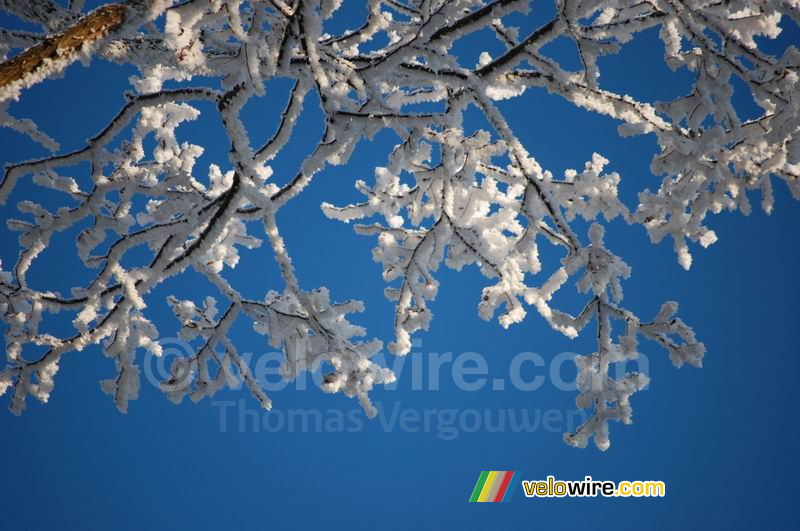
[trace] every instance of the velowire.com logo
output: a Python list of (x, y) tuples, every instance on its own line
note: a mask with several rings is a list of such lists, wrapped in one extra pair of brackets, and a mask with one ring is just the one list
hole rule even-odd
[[(573, 497), (664, 497), (666, 493), (666, 484), (662, 481), (643, 480), (614, 482), (593, 480), (591, 476), (587, 476), (582, 480), (577, 481), (565, 480), (557, 480), (551, 474), (546, 480), (538, 481), (522, 481), (523, 490), (526, 498)], [(469, 499), (470, 502), (509, 502), (515, 488), (520, 481), (519, 472), (511, 471), (482, 471)]]
[(482, 471), (469, 500), (471, 502), (506, 502), (510, 499), (519, 480), (519, 473), (514, 471)]

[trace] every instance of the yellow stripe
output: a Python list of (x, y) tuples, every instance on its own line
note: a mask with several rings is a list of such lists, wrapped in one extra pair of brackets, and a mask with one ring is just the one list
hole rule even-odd
[(483, 488), (477, 502), (485, 502), (498, 473), (497, 471), (490, 471)]
[(498, 471), (495, 481), (491, 488), (488, 496), (486, 501), (494, 502), (498, 491), (501, 484), (506, 473), (502, 471)]

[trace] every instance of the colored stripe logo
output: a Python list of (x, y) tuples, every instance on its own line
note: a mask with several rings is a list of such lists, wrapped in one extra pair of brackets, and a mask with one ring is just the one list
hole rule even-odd
[(519, 480), (519, 475), (514, 471), (482, 471), (469, 500), (471, 502), (508, 502)]

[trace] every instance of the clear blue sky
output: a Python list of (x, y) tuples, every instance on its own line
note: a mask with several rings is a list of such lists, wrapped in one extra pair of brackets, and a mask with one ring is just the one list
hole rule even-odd
[[(445, 441), (438, 432), (386, 432), (380, 420), (369, 421), (356, 433), (254, 432), (251, 425), (239, 432), (236, 409), (230, 409), (227, 432), (220, 431), (219, 408), (209, 403), (172, 405), (159, 390), (144, 381), (141, 396), (122, 416), (97, 383), (114, 374), (113, 363), (94, 348), (64, 357), (51, 400), (45, 407), (31, 400), (22, 418), (0, 411), (1, 494), (2, 529), (267, 529), (324, 527), (329, 529), (566, 528), (732, 529), (793, 528), (800, 457), (796, 450), (797, 424), (793, 419), (800, 360), (797, 338), (797, 278), (799, 206), (780, 184), (774, 214), (722, 214), (708, 221), (721, 239), (707, 251), (696, 249), (693, 268), (685, 273), (677, 263), (669, 241), (653, 247), (642, 229), (613, 223), (606, 242), (634, 268), (624, 287), (626, 304), (645, 318), (655, 314), (663, 300), (679, 300), (682, 318), (692, 326), (708, 348), (704, 369), (675, 369), (658, 346), (642, 344), (650, 363), (651, 389), (633, 396), (634, 425), (612, 425), (612, 449), (603, 453), (566, 447), (559, 433), (538, 429), (531, 433), (475, 431)], [(379, 265), (371, 260), (372, 239), (354, 234), (350, 226), (325, 219), (317, 206), (324, 200), (338, 205), (358, 198), (351, 185), (357, 179), (372, 180), (372, 167), (383, 164), (395, 137), (385, 132), (372, 141), (362, 141), (348, 166), (325, 169), (304, 193), (280, 212), (279, 219), (304, 289), (328, 285), (335, 300), (362, 298), (368, 311), (357, 319), (373, 336), (390, 342), (393, 307), (384, 297)], [(568, 168), (581, 168), (595, 151), (611, 160), (610, 169), (623, 174), (622, 194), (629, 204), (641, 188), (659, 186), (647, 167), (656, 145), (653, 137), (617, 138), (615, 121), (575, 109), (557, 97), (533, 91), (501, 105), (517, 134), (543, 166), (558, 175)], [(563, 351), (591, 352), (591, 333), (573, 342), (559, 335), (532, 312), (526, 321), (504, 332), (497, 323), (480, 321), (475, 310), (484, 281), (474, 268), (460, 272), (442, 271), (431, 331), (422, 335), (422, 352), (479, 352), (489, 360), (489, 378), (506, 378), (512, 356), (530, 350), (548, 359)], [(132, 70), (96, 60), (88, 68), (74, 64), (63, 78), (35, 86), (11, 107), (16, 116), (33, 118), (67, 150), (78, 147), (120, 109)], [(524, 479), (581, 479), (586, 475), (605, 480), (649, 479), (665, 481), (668, 496), (658, 499), (525, 499), (520, 486), (509, 504), (468, 504), (467, 500), (481, 470), (517, 470)], [(547, 383), (535, 392), (457, 389), (445, 365), (440, 390), (412, 390), (408, 365), (397, 388), (372, 393), (385, 409), (509, 409), (572, 410), (575, 396)], [(608, 88), (643, 98), (671, 98), (685, 91), (691, 78), (686, 72), (671, 73), (662, 63), (658, 36), (650, 30), (604, 64), (603, 84)], [(58, 238), (29, 276), (33, 286), (64, 290), (87, 276), (74, 255), (74, 231)], [(267, 249), (244, 253), (232, 279), (254, 296), (283, 286)], [(310, 100), (293, 141), (274, 166), (278, 181), (290, 176), (321, 133), (320, 109)], [(207, 117), (180, 129), (184, 138), (207, 148), (198, 168), (215, 162), (227, 170), (226, 145), (212, 109), (203, 107)], [(268, 85), (266, 98), (253, 104), (247, 121), (255, 144), (273, 132), (290, 83), (280, 79)], [(277, 409), (358, 409), (356, 402), (313, 389), (298, 391), (290, 387), (270, 394)], [(177, 324), (163, 301), (169, 292), (184, 298), (198, 297), (198, 276), (187, 275), (154, 292), (147, 300), (166, 337)], [(0, 163), (41, 156), (41, 149), (7, 129), (0, 129)], [(33, 196), (50, 205), (53, 199), (24, 179), (0, 213), (3, 219), (15, 216), (15, 202)], [(271, 349), (243, 320), (234, 333), (240, 351), (258, 354)], [(17, 260), (17, 236), (1, 226), (0, 257), (7, 266)], [(256, 402), (244, 391), (225, 391), (216, 397), (256, 409)], [(792, 26), (769, 51), (800, 43), (800, 33)], [(583, 300), (569, 285), (558, 300), (571, 310)], [(481, 49), (478, 36), (457, 51), (476, 56)], [(572, 50), (555, 43), (551, 53), (568, 60)], [(751, 105), (739, 90), (737, 103), (745, 114)], [(466, 125), (481, 126), (475, 114)]]

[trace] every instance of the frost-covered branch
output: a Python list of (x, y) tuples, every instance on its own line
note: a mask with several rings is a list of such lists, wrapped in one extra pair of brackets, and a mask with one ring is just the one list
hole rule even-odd
[[(63, 355), (98, 343), (116, 363), (117, 375), (101, 383), (123, 412), (139, 393), (138, 349), (160, 353), (157, 327), (147, 316), (154, 288), (192, 268), (226, 299), (219, 317), (217, 297), (168, 301), (180, 323), (182, 338), (199, 342), (198, 351), (176, 361), (163, 389), (172, 400), (201, 399), (241, 379), (265, 409), (272, 405), (235, 347), (230, 328), (236, 319), (247, 319), (285, 354), (284, 378), (330, 364), (323, 389), (357, 397), (368, 413), (375, 414), (368, 395), (375, 384), (392, 381), (395, 375), (370, 360), (382, 343), (354, 339), (366, 333), (345, 317), (364, 308), (359, 301), (332, 303), (327, 288), (308, 290), (298, 278), (276, 217), (329, 164), (345, 164), (361, 138), (389, 129), (399, 140), (370, 183), (364, 178), (354, 182), (364, 201), (347, 205), (322, 204), (326, 216), (355, 224), (356, 232), (378, 239), (373, 258), (382, 264), (387, 297), (396, 302), (392, 353), (408, 354), (413, 334), (430, 326), (439, 267), (477, 266), (488, 281), (477, 307), (480, 316), (509, 327), (533, 309), (556, 330), (572, 338), (596, 322), (597, 351), (577, 358), (580, 407), (592, 411), (588, 421), (565, 439), (573, 445), (609, 448), (608, 421), (632, 422), (630, 396), (648, 383), (645, 375), (608, 376), (611, 365), (636, 359), (639, 336), (664, 347), (674, 365), (700, 365), (705, 349), (669, 302), (648, 322), (622, 307), (622, 283), (631, 269), (603, 243), (604, 222), (617, 218), (645, 228), (654, 243), (671, 236), (680, 265), (691, 267), (690, 244), (711, 245), (718, 237), (706, 224), (708, 215), (726, 210), (751, 211), (747, 191), (760, 190), (765, 211), (773, 208), (773, 180), (781, 180), (800, 199), (800, 106), (797, 99), (800, 53), (790, 46), (777, 58), (759, 48), (758, 39), (776, 37), (788, 19), (798, 20), (798, 5), (790, 1), (558, 0), (553, 18), (538, 27), (515, 27), (532, 6), (521, 0), (369, 0), (366, 18), (333, 35), (325, 26), (343, 10), (337, 0), (190, 0), (182, 3), (133, 1), (107, 5), (87, 14), (43, 0), (31, 2), (0, 1), (0, 8), (42, 28), (40, 32), (0, 29), (0, 124), (32, 138), (52, 153), (43, 159), (8, 164), (0, 189), (0, 202), (9, 199), (22, 178), (63, 195), (65, 206), (52, 210), (26, 197), (18, 204), (24, 219), (7, 221), (20, 235), (21, 252), (13, 271), (0, 272), (0, 314), (6, 325), (7, 364), (0, 374), (0, 392), (11, 391), (11, 409), (19, 414), (28, 394), (47, 402)], [(536, 146), (524, 146), (496, 102), (526, 96), (530, 88), (542, 88), (576, 106), (617, 120), (621, 135), (655, 135), (659, 148), (650, 167), (661, 182), (640, 191), (638, 205), (626, 205), (618, 198), (621, 176), (605, 171), (608, 161), (596, 153), (583, 169), (557, 178), (535, 160)], [(74, 60), (96, 56), (138, 68), (124, 106), (83, 148), (64, 154), (41, 125), (9, 113), (9, 101), (24, 97), (26, 88), (64, 70)], [(599, 58), (616, 53), (650, 28), (658, 28), (668, 67), (690, 71), (696, 79), (687, 94), (673, 101), (643, 101), (604, 87)], [(26, 273), (55, 234), (79, 227), (77, 254), (94, 277), (68, 294), (31, 288)], [(281, 271), (283, 286), (264, 286), (261, 301), (244, 298), (230, 277), (243, 249), (260, 246), (265, 236)], [(325, 133), (293, 174), (275, 177), (270, 163), (287, 147), (310, 96), (320, 102)], [(200, 101), (213, 103), (230, 145), (229, 159), (197, 169), (202, 148), (179, 135), (180, 124), (198, 118)], [(249, 101), (265, 97), (284, 107), (276, 131), (265, 143), (254, 146), (241, 115)], [(457, 41), (486, 28), (504, 48), (495, 58), (484, 50), (474, 66), (452, 52)], [(574, 42), (582, 67), (569, 71), (545, 46), (560, 37)], [(588, 299), (577, 316), (557, 306), (556, 293), (571, 281)], [(38, 330), (47, 315), (71, 311), (74, 333), (61, 338)], [(760, 116), (742, 119), (733, 100), (733, 80), (739, 79), (760, 110)], [(465, 111), (473, 107), (485, 117), (490, 129), (465, 133)], [(563, 250), (560, 264), (543, 264), (539, 258), (540, 244)], [(294, 80), (288, 96), (274, 95), (266, 82), (280, 77)], [(81, 163), (89, 163), (89, 186), (69, 173)], [(615, 338), (613, 322), (624, 324), (625, 333)], [(142, 251), (149, 256), (144, 262), (127, 258)], [(576, 218), (590, 224), (586, 238)]]

